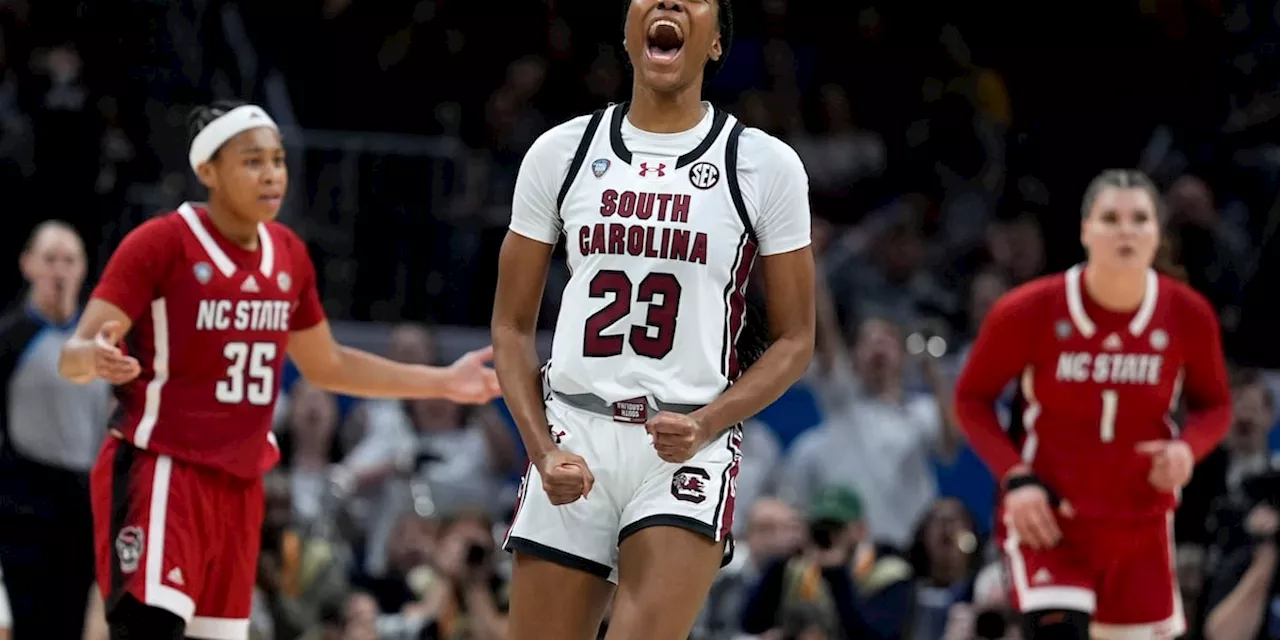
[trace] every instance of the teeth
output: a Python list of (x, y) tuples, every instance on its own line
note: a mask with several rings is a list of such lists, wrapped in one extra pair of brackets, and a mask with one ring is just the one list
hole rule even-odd
[(666, 19), (660, 19), (652, 23), (649, 31), (649, 35), (652, 36), (660, 25), (668, 25), (674, 29), (681, 40), (684, 38), (683, 32), (680, 26), (673, 21)]

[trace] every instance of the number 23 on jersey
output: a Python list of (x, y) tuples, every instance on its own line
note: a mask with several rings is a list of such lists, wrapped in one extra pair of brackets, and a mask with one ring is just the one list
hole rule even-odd
[(247, 400), (251, 405), (262, 406), (270, 405), (273, 400), (275, 390), (274, 369), (273, 363), (277, 355), (278, 349), (276, 343), (266, 342), (245, 343), (247, 342), (228, 342), (222, 352), (228, 362), (226, 377), (217, 383), (215, 389), (215, 400), (225, 404), (239, 404)]

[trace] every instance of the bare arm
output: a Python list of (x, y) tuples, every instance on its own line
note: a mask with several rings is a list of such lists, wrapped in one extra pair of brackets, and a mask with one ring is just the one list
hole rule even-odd
[(840, 355), (848, 351), (840, 326), (830, 286), (824, 274), (820, 270), (816, 275), (816, 289), (815, 294), (816, 318), (815, 355), (820, 373), (825, 376), (830, 375), (836, 364), (841, 361)]
[(1264, 619), (1270, 586), (1277, 564), (1277, 550), (1275, 544), (1264, 544), (1255, 549), (1250, 563), (1242, 578), (1224, 599), (1208, 613), (1205, 623), (1205, 637), (1209, 640), (1233, 640), (1250, 639), (1256, 637)]
[(90, 300), (81, 316), (74, 335), (64, 343), (59, 360), (59, 374), (68, 380), (81, 384), (87, 384), (100, 375), (114, 382), (121, 382), (126, 369), (136, 369), (138, 364), (135, 359), (121, 355), (113, 346), (127, 334), (133, 323), (125, 312), (115, 305), (102, 299), (95, 298)]
[(483, 364), (488, 354), (483, 351), (467, 354), (451, 367), (435, 367), (400, 363), (336, 343), (327, 320), (316, 325), (290, 334), (288, 352), (304, 377), (317, 386), (334, 393), (371, 398), (448, 398), (459, 402), (474, 403), (484, 402), (497, 396), (496, 380)]
[(742, 377), (711, 403), (691, 414), (707, 434), (716, 434), (755, 415), (783, 394), (804, 372), (813, 356), (815, 335), (815, 267), (811, 249), (807, 246), (798, 250), (762, 257), (762, 268), (765, 281), (767, 313), (773, 342), (759, 359)]
[(494, 362), (507, 404), (512, 413), (530, 460), (539, 460), (548, 452), (557, 448), (550, 435), (545, 412), (536, 345), (536, 323), (554, 246), (509, 231), (504, 241), (499, 258), (499, 273), (491, 329), (494, 346)]

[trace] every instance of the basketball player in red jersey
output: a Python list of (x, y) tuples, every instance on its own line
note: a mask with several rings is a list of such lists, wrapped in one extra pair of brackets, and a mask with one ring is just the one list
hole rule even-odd
[[(263, 109), (252, 105), (222, 103), (193, 111), (189, 162), (211, 194), (208, 205), (184, 204), (175, 212), (152, 219), (129, 234), (114, 254), (60, 360), (61, 375), (79, 382), (101, 377), (121, 386), (121, 418), (112, 427), (91, 477), (99, 583), (104, 593), (113, 640), (137, 638), (151, 640), (188, 637), (233, 640), (247, 639), (264, 504), (262, 474), (279, 459), (269, 429), (286, 352), (311, 383), (335, 392), (368, 397), (446, 397), (464, 403), (485, 403), (499, 394), (495, 374), (484, 365), (489, 352), (471, 352), (447, 369), (400, 364), (335, 344), (317, 294), (315, 272), (304, 244), (292, 231), (274, 221), (286, 191), (287, 173), (279, 129)], [(129, 356), (118, 345), (126, 334), (132, 346)]]
[[(1088, 256), (1086, 264), (1029, 283), (1005, 295), (988, 314), (956, 389), (956, 409), (972, 446), (1002, 482), (1004, 494), (998, 528), (1017, 605), (1024, 614), (1025, 637), (1071, 640), (1126, 638), (1174, 638), (1186, 630), (1174, 574), (1171, 521), (1179, 490), (1189, 481), (1195, 462), (1217, 446), (1229, 426), (1231, 406), (1218, 323), (1209, 302), (1186, 285), (1153, 269), (1160, 240), (1156, 187), (1138, 170), (1108, 170), (1093, 180), (1084, 197), (1081, 239)], [(1009, 381), (1017, 378), (1025, 401), (1021, 450), (1016, 450), (996, 419), (995, 402)], [(1187, 416), (1180, 431), (1169, 415), (1185, 397)]]

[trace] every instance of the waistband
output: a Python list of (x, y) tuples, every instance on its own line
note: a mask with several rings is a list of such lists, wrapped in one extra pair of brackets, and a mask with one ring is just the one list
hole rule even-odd
[(644, 424), (652, 413), (665, 412), (688, 414), (703, 407), (704, 405), (669, 403), (645, 397), (623, 400), (611, 403), (593, 394), (564, 394), (550, 389), (550, 395), (559, 401), (571, 407), (605, 417), (621, 423)]

